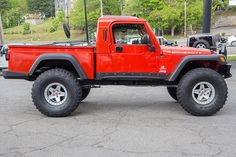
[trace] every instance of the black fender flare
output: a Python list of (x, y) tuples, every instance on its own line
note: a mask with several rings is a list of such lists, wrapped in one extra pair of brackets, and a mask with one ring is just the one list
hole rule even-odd
[(168, 81), (175, 81), (176, 79), (179, 75), (181, 71), (182, 71), (186, 64), (192, 61), (215, 61), (222, 65), (224, 65), (228, 63), (226, 62), (222, 62), (220, 59), (220, 57), (225, 57), (222, 55), (197, 55), (195, 56), (187, 56), (182, 59), (182, 60), (177, 66), (172, 74), (169, 78)]
[(29, 76), (32, 76), (34, 73), (37, 67), (42, 61), (51, 60), (65, 60), (70, 62), (74, 67), (77, 73), (80, 77), (81, 80), (87, 79), (87, 77), (83, 70), (82, 66), (80, 64), (72, 55), (68, 54), (60, 54), (52, 53), (54, 54), (46, 53), (48, 54), (43, 54), (39, 56), (33, 64), (31, 68), (30, 67)]

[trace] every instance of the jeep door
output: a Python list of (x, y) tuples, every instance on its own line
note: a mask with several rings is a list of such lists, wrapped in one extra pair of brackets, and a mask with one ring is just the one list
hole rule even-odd
[(110, 47), (112, 62), (112, 69), (114, 73), (118, 76), (123, 76), (125, 75), (130, 76), (134, 76), (144, 77), (149, 76), (153, 73), (157, 73), (158, 70), (157, 65), (157, 55), (156, 51), (153, 46), (151, 51), (151, 46), (153, 42), (149, 37), (145, 23), (126, 23), (118, 22), (120, 23), (115, 23), (111, 25), (112, 43)]

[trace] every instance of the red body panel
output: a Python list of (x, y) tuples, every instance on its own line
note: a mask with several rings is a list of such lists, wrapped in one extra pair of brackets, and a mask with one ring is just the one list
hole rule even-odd
[[(95, 72), (99, 73), (106, 72), (112, 72), (155, 73), (172, 74), (174, 70), (183, 58), (188, 55), (208, 55), (212, 53), (208, 50), (190, 48), (176, 47), (160, 47), (156, 38), (149, 24), (143, 19), (132, 17), (129, 18), (100, 18), (98, 22), (97, 36), (96, 47), (96, 54), (94, 51), (94, 47), (64, 46), (9, 46), (9, 52), (10, 56), (9, 65), (9, 71), (27, 73), (29, 73), (30, 68), (40, 55), (50, 53), (56, 53), (69, 54), (76, 58), (82, 67), (88, 78), (89, 79), (93, 79), (97, 76), (94, 76)], [(155, 48), (155, 52), (150, 52), (147, 45), (122, 45), (114, 44), (112, 29), (111, 26), (117, 23), (127, 24), (134, 23), (143, 24), (145, 27), (150, 38), (152, 44)], [(123, 46), (123, 52), (118, 54), (115, 50), (116, 46)]]
[(29, 73), (29, 71), (31, 67), (36, 60), (40, 55), (49, 53), (51, 54), (55, 53), (56, 54), (69, 54), (73, 56), (81, 65), (84, 71), (89, 79), (93, 79), (94, 77), (94, 47), (81, 47), (73, 46), (75, 47), (55, 46), (9, 46), (10, 59), (8, 65), (9, 63), (9, 70), (11, 71), (25, 73)]

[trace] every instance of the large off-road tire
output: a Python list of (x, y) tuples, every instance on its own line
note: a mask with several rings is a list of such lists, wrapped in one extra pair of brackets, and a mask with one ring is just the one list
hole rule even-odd
[(91, 88), (82, 88), (82, 100), (80, 101), (82, 101), (87, 98), (87, 97), (89, 94), (91, 90)]
[(167, 90), (169, 94), (174, 100), (178, 100), (177, 97), (177, 87), (167, 87)]
[(196, 41), (193, 45), (194, 48), (201, 48), (206, 49), (210, 49), (210, 44), (205, 40), (198, 40), (200, 41)]
[(78, 106), (81, 101), (82, 97), (82, 90), (76, 77), (74, 74), (64, 69), (51, 69), (41, 74), (36, 80), (33, 85), (32, 92), (32, 96), (33, 102), (37, 109), (42, 113), (47, 116), (52, 117), (64, 117), (70, 115)]
[(210, 116), (214, 114), (220, 110), (224, 105), (227, 99), (228, 91), (226, 83), (222, 76), (218, 73), (217, 72), (210, 69), (204, 68), (198, 68), (192, 70), (185, 75), (183, 77), (179, 83), (177, 90), (177, 94), (178, 100), (182, 107), (189, 113), (196, 116)]

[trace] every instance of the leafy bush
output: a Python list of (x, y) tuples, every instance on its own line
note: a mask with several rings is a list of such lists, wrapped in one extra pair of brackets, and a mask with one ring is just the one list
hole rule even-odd
[(50, 33), (52, 33), (56, 31), (57, 31), (58, 28), (60, 24), (64, 22), (64, 19), (65, 15), (63, 11), (58, 11), (57, 14), (56, 18), (53, 19), (52, 25), (49, 30)]
[(24, 13), (18, 6), (17, 8), (13, 8), (6, 12), (3, 17), (2, 20), (4, 28), (8, 28), (12, 27), (17, 26), (24, 22), (24, 17), (23, 19)]
[(26, 34), (30, 34), (31, 32), (30, 24), (28, 23), (24, 23), (23, 26), (23, 34), (25, 35)]
[(226, 34), (227, 33), (223, 32), (222, 31), (221, 36), (226, 36)]

